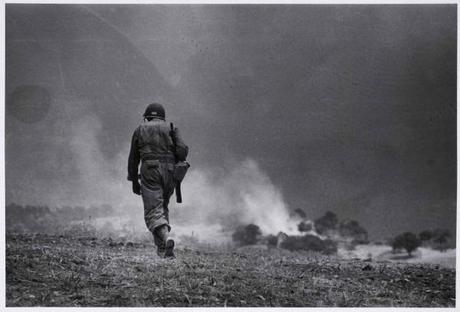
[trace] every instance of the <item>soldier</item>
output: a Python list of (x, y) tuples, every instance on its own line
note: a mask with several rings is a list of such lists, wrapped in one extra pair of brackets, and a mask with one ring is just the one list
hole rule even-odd
[[(170, 232), (168, 203), (176, 184), (173, 175), (175, 161), (185, 161), (188, 153), (188, 148), (182, 140), (177, 128), (171, 131), (170, 124), (165, 122), (165, 110), (161, 104), (155, 103), (148, 105), (143, 116), (145, 121), (140, 124), (134, 132), (132, 139), (128, 163), (128, 180), (132, 182), (132, 191), (138, 195), (142, 195), (144, 207), (144, 218), (148, 229), (152, 232), (158, 256), (168, 258), (174, 258), (174, 241), (168, 238)], [(141, 184), (138, 179), (138, 167), (141, 160), (140, 174)]]

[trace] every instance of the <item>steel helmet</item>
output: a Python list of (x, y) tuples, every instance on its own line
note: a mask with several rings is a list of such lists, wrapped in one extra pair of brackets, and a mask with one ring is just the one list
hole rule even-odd
[(153, 117), (158, 117), (162, 119), (165, 119), (165, 112), (164, 108), (161, 104), (157, 103), (151, 103), (153, 104), (149, 104), (146, 109), (143, 116), (144, 118)]

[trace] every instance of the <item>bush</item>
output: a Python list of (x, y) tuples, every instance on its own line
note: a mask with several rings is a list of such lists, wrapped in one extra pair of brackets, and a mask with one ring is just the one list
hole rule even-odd
[(327, 211), (324, 216), (321, 217), (315, 220), (314, 222), (316, 230), (319, 234), (323, 234), (327, 232), (329, 230), (333, 230), (337, 228), (338, 220), (337, 216), (334, 212)]
[(298, 231), (302, 232), (306, 232), (314, 230), (313, 229), (313, 225), (310, 223), (308, 223), (304, 221), (303, 221), (298, 224)]
[(340, 236), (353, 238), (353, 242), (356, 244), (364, 244), (368, 243), (368, 235), (367, 230), (362, 227), (357, 221), (353, 220), (345, 220), (341, 222), (340, 221), (339, 230)]
[(253, 224), (248, 224), (250, 225), (242, 226), (238, 227), (232, 235), (232, 238), (235, 243), (240, 246), (248, 245), (252, 245), (257, 243), (261, 234), (260, 228), (257, 225)]
[(277, 236), (271, 234), (267, 236), (267, 245), (271, 247), (273, 247), (277, 245), (278, 238), (277, 237)]
[(394, 250), (401, 249), (405, 249), (408, 253), (411, 257), (411, 253), (417, 249), (421, 244), (421, 242), (418, 237), (414, 234), (410, 232), (406, 232), (404, 233), (399, 235), (395, 237), (392, 243), (392, 247)]
[(316, 236), (312, 235), (306, 235), (302, 236), (288, 236), (285, 241), (282, 242), (280, 247), (291, 251), (298, 250), (308, 250), (321, 252), (327, 254), (331, 254), (337, 252), (337, 244), (333, 241), (328, 239), (322, 240)]

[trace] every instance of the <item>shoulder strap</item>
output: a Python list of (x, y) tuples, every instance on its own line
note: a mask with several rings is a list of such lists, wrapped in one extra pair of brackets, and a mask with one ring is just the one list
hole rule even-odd
[(173, 143), (173, 150), (174, 156), (175, 158), (177, 153), (176, 150), (176, 142), (174, 130), (174, 126), (172, 122), (170, 122), (170, 133), (169, 133)]

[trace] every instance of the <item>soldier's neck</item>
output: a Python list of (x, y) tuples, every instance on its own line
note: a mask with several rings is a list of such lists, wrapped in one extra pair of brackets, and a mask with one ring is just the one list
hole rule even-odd
[(153, 118), (149, 120), (148, 118), (146, 121), (147, 122), (165, 122), (165, 119), (157, 118)]

